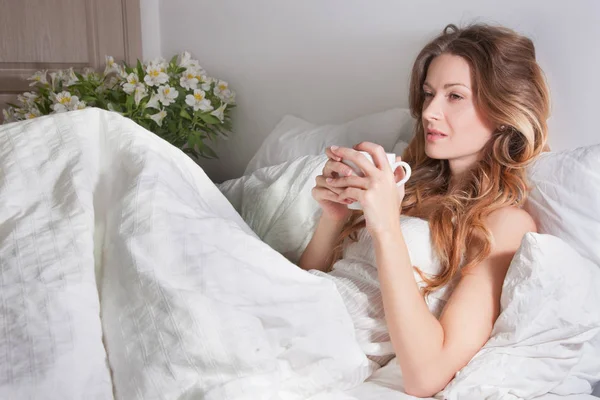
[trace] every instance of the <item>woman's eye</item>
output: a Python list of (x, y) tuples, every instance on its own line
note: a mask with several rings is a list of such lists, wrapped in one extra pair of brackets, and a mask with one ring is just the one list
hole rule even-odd
[(424, 92), (424, 97), (428, 98), (429, 97), (433, 97), (433, 94), (430, 92)]
[(453, 94), (450, 94), (451, 101), (452, 100), (462, 100), (463, 98), (463, 97), (457, 94), (451, 93)]

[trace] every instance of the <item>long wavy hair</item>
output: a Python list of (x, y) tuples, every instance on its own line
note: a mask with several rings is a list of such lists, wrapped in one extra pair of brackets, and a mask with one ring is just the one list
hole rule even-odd
[[(536, 60), (534, 44), (531, 40), (507, 28), (478, 24), (460, 29), (451, 24), (446, 27), (441, 34), (425, 46), (417, 57), (412, 70), (409, 99), (411, 114), (416, 119), (415, 134), (401, 158), (412, 166), (412, 176), (405, 186), (405, 195), (401, 207), (402, 214), (426, 219), (429, 223), (433, 248), (441, 264), (441, 273), (428, 277), (415, 266), (425, 283), (422, 294), (427, 295), (450, 282), (458, 273), (467, 271), (490, 255), (493, 237), (483, 222), (492, 211), (508, 206), (522, 206), (528, 195), (529, 189), (525, 168), (546, 149), (547, 129), (546, 121), (549, 116), (549, 93), (543, 73)], [(425, 97), (422, 87), (431, 61), (442, 53), (463, 57), (469, 64), (471, 69), (475, 108), (497, 128), (483, 149), (479, 160), (459, 183), (450, 187), (450, 170), (448, 161), (429, 158), (425, 152), (425, 139), (422, 116)], [(331, 266), (341, 257), (344, 241), (348, 239), (357, 240), (357, 232), (366, 226), (359, 210), (353, 214), (340, 234), (334, 252)]]

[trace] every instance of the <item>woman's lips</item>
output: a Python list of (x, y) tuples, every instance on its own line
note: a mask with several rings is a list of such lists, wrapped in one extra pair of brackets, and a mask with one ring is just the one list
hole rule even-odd
[(439, 131), (433, 129), (429, 129), (427, 132), (427, 133), (426, 137), (428, 141), (437, 141), (443, 139), (447, 137), (447, 135)]

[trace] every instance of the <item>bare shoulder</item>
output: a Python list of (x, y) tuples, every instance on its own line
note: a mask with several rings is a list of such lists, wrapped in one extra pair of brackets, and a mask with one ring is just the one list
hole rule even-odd
[(516, 245), (518, 247), (524, 235), (529, 232), (537, 232), (537, 227), (535, 222), (531, 215), (521, 208), (509, 206), (496, 210), (488, 215), (485, 221), (486, 226), (492, 234), (497, 245), (504, 248), (503, 244), (512, 247)]

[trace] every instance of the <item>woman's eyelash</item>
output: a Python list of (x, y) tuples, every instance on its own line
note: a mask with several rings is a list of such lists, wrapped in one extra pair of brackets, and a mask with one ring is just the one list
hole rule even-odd
[[(463, 98), (463, 97), (455, 93), (452, 93), (448, 96), (453, 100), (462, 100)], [(423, 92), (424, 97), (433, 97), (433, 93), (426, 91)]]

